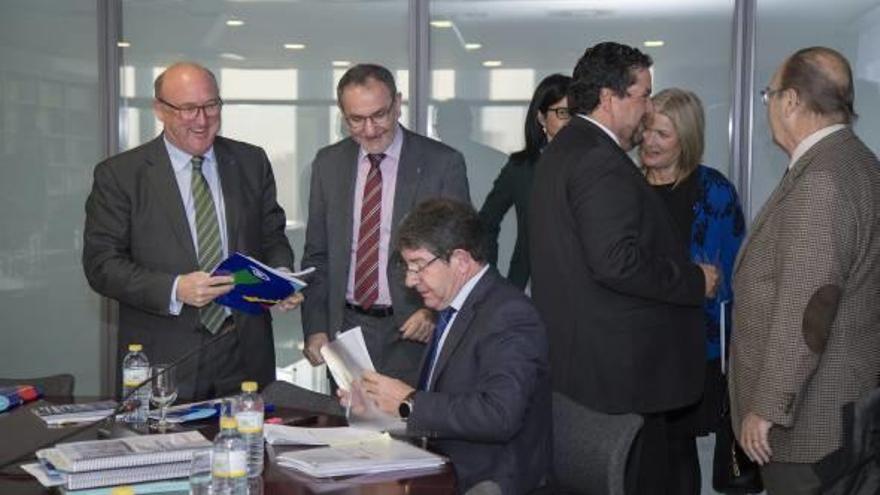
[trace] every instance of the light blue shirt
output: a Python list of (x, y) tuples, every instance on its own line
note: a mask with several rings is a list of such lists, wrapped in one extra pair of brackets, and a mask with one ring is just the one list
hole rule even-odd
[[(164, 138), (164, 143), (169, 156), (184, 207), (194, 247), (198, 252), (198, 241), (195, 214), (195, 208), (191, 185), (193, 169), (190, 162), (193, 156), (180, 149)], [(213, 148), (212, 146), (203, 156), (202, 173), (208, 183), (217, 213), (222, 249), (222, 258), (225, 259), (228, 255), (228, 244), (227, 227), (224, 202), (217, 163)], [(176, 290), (180, 276), (178, 275), (175, 279), (171, 290), (169, 312), (174, 315), (179, 315), (184, 304), (176, 298)]]

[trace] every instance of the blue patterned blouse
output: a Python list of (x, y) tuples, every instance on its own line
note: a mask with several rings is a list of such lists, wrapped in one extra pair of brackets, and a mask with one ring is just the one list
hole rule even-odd
[(704, 305), (705, 322), (707, 331), (707, 359), (711, 360), (720, 358), (720, 316), (721, 302), (725, 303), (726, 330), (728, 343), (732, 326), (730, 317), (733, 298), (731, 283), (733, 265), (745, 233), (745, 222), (737, 193), (733, 185), (720, 172), (704, 165), (700, 165), (695, 172), (699, 189), (694, 207), (694, 222), (691, 229), (690, 253), (693, 260), (719, 265), (723, 273), (717, 294), (714, 299), (707, 299)]

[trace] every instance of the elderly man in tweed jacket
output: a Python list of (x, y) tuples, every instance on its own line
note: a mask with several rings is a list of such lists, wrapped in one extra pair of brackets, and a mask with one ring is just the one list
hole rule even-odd
[(732, 347), (730, 386), (734, 427), (746, 454), (760, 463), (768, 494), (819, 494), (819, 482), (812, 465), (841, 445), (842, 407), (876, 387), (880, 368), (880, 162), (848, 126), (854, 120), (852, 75), (849, 63), (839, 52), (817, 46), (797, 51), (782, 64), (763, 93), (774, 141), (792, 158), (787, 172), (759, 213), (734, 268), (733, 286), (737, 301), (734, 316), (735, 330)]

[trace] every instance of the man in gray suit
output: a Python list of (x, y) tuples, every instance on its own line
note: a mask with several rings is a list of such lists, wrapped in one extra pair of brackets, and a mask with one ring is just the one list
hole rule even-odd
[(731, 363), (730, 388), (734, 429), (747, 455), (760, 463), (768, 494), (819, 494), (819, 480), (813, 469), (815, 463), (842, 445), (842, 406), (857, 400), (876, 387), (880, 367), (880, 305), (876, 294), (880, 293), (880, 168), (877, 158), (852, 131), (854, 91), (849, 63), (838, 51), (815, 46), (797, 52), (784, 61), (762, 93), (774, 141), (790, 156), (788, 170), (758, 215), (735, 265), (733, 287), (736, 298)]
[(436, 199), (421, 203), (404, 221), (396, 243), (406, 267), (406, 284), (418, 291), (427, 307), (439, 311), (438, 321), (422, 365), (418, 388), (381, 374), (367, 372), (362, 380), (368, 399), (375, 401), (381, 410), (406, 419), (406, 430), (409, 435), (427, 437), (430, 447), (450, 457), (456, 473), (459, 491), (464, 492), (478, 484), (482, 493), (492, 493), (487, 485), (496, 486), (498, 493), (511, 494), (528, 493), (546, 481), (551, 462), (551, 394), (546, 331), (535, 307), (520, 290), (502, 278), (494, 267), (488, 265), (485, 229), (472, 207), (455, 201)]
[(434, 321), (434, 311), (422, 306), (417, 293), (404, 287), (404, 273), (390, 248), (391, 240), (404, 216), (421, 200), (434, 197), (449, 197), (469, 202), (468, 185), (463, 155), (446, 145), (410, 132), (398, 124), (401, 100), (392, 75), (386, 68), (371, 64), (361, 64), (348, 69), (337, 85), (338, 104), (351, 136), (319, 151), (313, 163), (306, 237), (302, 267), (315, 267), (303, 307), (303, 326), (306, 339), (304, 354), (313, 365), (323, 363), (319, 349), (340, 331), (360, 326), (374, 364), (378, 370), (413, 383), (417, 377), (417, 366)]
[[(155, 80), (154, 113), (164, 124), (163, 134), (147, 143), (96, 165), (92, 190), (86, 202), (83, 261), (86, 278), (96, 291), (119, 302), (119, 362), (129, 343), (141, 343), (152, 364), (171, 362), (220, 333), (231, 333), (178, 368), (179, 396), (186, 401), (230, 394), (238, 390), (242, 379), (257, 380), (262, 386), (275, 379), (275, 357), (270, 314), (254, 315), (232, 312), (211, 302), (231, 289), (232, 278), (208, 274), (227, 255), (237, 251), (286, 270), (293, 266), (293, 254), (284, 232), (285, 214), (277, 202), (273, 170), (263, 149), (217, 136), (221, 121), (222, 102), (214, 74), (195, 63), (174, 63)], [(302, 300), (298, 294), (281, 303), (281, 309), (292, 309)]]

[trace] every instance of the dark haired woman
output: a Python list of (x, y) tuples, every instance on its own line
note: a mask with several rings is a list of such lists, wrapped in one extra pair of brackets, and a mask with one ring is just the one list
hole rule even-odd
[(529, 201), (535, 165), (543, 149), (553, 138), (559, 130), (567, 124), (571, 117), (567, 104), (566, 95), (571, 78), (561, 74), (553, 74), (543, 79), (536, 89), (528, 109), (524, 127), (525, 145), (523, 149), (512, 154), (498, 176), (479, 213), (487, 228), (490, 262), (497, 265), (499, 235), (501, 222), (512, 205), (516, 210), (517, 236), (507, 279), (524, 290), (530, 278), (530, 269), (528, 247), (528, 219)]

